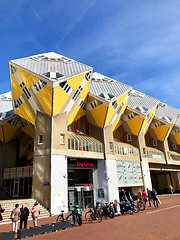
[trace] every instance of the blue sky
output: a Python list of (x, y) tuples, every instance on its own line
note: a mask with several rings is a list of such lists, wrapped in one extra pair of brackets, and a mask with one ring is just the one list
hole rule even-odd
[(1, 11), (0, 18), (0, 64), (1, 68), (0, 73), (0, 94), (10, 91), (10, 83), (8, 65), (8, 61), (10, 60), (46, 52), (53, 51), (88, 65), (94, 68), (94, 70), (131, 86), (135, 89), (154, 97), (172, 106), (180, 109), (180, 1), (176, 0), (171, 1), (169, 0), (100, 0), (39, 0), (33, 1), (21, 0), (15, 1), (11, 0), (5, 1), (0, 0), (0, 7)]

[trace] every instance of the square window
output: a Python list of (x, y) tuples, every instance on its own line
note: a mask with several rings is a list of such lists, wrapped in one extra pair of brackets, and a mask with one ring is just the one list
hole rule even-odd
[(65, 135), (64, 134), (60, 134), (60, 144), (63, 145), (65, 144), (65, 140), (64, 142), (65, 138)]

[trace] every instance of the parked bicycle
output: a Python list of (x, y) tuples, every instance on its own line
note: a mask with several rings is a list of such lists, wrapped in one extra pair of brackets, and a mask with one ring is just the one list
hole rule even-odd
[(61, 210), (61, 214), (59, 214), (56, 220), (56, 222), (61, 222), (70, 221), (71, 222), (71, 226), (74, 227), (76, 225), (77, 221), (76, 215), (72, 213), (68, 214), (68, 215), (65, 219), (64, 214), (64, 210)]
[(86, 221), (90, 222), (95, 221), (95, 220), (99, 222), (99, 223), (102, 222), (102, 214), (100, 209), (98, 209), (99, 205), (99, 202), (97, 202), (95, 207), (92, 209), (94, 210), (90, 209), (87, 213), (86, 211), (85, 217)]
[(143, 211), (144, 210), (146, 205), (145, 204), (143, 200), (139, 199), (137, 200), (137, 204), (136, 204), (139, 209), (139, 210)]

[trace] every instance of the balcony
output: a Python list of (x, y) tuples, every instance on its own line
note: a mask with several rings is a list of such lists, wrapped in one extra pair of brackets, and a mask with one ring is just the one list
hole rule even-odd
[(101, 142), (96, 139), (92, 137), (87, 136), (73, 133), (68, 133), (68, 149), (70, 150), (79, 151), (90, 152), (103, 153), (104, 150), (103, 145)]
[(161, 160), (165, 160), (165, 156), (163, 152), (159, 151), (154, 151), (145, 149), (147, 150), (147, 158), (157, 159)]
[(173, 161), (180, 161), (180, 154), (173, 152), (174, 153), (170, 152), (169, 151), (170, 160)]
[(139, 149), (129, 144), (124, 143), (120, 143), (119, 141), (119, 143), (115, 142), (114, 145), (114, 151), (116, 155), (120, 155), (133, 156), (139, 157)]

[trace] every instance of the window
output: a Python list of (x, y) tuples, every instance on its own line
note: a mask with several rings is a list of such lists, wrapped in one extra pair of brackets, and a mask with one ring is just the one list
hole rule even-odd
[(41, 134), (39, 135), (38, 136), (38, 145), (39, 145), (43, 144), (43, 135)]
[(67, 94), (71, 88), (69, 84), (68, 85), (67, 81), (62, 81), (64, 82), (59, 83), (59, 85)]
[(173, 149), (176, 150), (177, 148), (176, 144), (173, 144)]
[(114, 140), (121, 142), (127, 142), (127, 134), (123, 127), (124, 126), (120, 126), (120, 127), (116, 129), (113, 133)]
[(117, 101), (114, 101), (112, 104), (112, 105), (115, 110), (118, 106)]
[(74, 101), (77, 99), (83, 89), (80, 85), (79, 87), (76, 91), (72, 98)]
[(131, 141), (132, 139), (131, 138), (131, 134), (127, 134), (127, 141)]
[(44, 81), (39, 79), (34, 85), (35, 90), (38, 92), (46, 86), (48, 84)]
[(61, 145), (65, 144), (65, 140), (64, 142), (65, 138), (65, 135), (64, 134), (60, 134), (60, 143)]
[(18, 100), (14, 100), (14, 104), (15, 108), (16, 108), (20, 107), (23, 103), (21, 99), (21, 98), (16, 99)]
[(110, 149), (110, 151), (113, 151), (113, 143), (111, 142), (109, 143)]
[(67, 126), (67, 130), (71, 132), (73, 132), (84, 135), (88, 135), (89, 137), (90, 133), (90, 125), (86, 117), (84, 116), (78, 119), (78, 120)]
[(157, 146), (157, 141), (155, 140), (153, 140), (153, 146)]
[(103, 104), (104, 103), (96, 99), (94, 101), (90, 103), (92, 109), (99, 106)]

